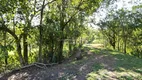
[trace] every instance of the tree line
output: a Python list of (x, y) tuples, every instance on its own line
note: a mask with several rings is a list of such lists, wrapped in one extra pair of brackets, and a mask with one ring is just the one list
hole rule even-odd
[(100, 26), (100, 30), (104, 36), (106, 40), (109, 43), (105, 44), (110, 46), (115, 50), (121, 51), (121, 52), (130, 54), (131, 55), (138, 56), (136, 57), (142, 58), (142, 21), (141, 17), (142, 19), (141, 7), (138, 8), (138, 6), (134, 6), (133, 9), (134, 10), (129, 10), (121, 9), (117, 11), (110, 12), (105, 19), (104, 19), (99, 23), (97, 24)]
[(63, 53), (66, 53), (64, 49), (68, 48), (69, 56), (70, 56), (73, 50), (78, 47), (82, 46), (82, 44), (86, 41), (83, 41), (82, 36), (86, 36), (86, 40), (87, 38), (87, 27), (86, 23), (87, 25), (86, 17), (93, 13), (99, 6), (101, 1), (102, 0), (1, 0), (0, 3), (0, 52), (1, 66), (3, 65), (14, 64), (14, 66), (19, 66), (19, 65), (23, 66), (33, 62), (42, 62), (46, 63), (50, 62), (61, 63), (64, 59), (65, 54)]

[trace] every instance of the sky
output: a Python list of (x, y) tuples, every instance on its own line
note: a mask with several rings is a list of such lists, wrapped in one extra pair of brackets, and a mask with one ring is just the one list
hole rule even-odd
[[(107, 13), (108, 13), (108, 11), (112, 10), (113, 7), (113, 10), (118, 10), (122, 8), (129, 10), (132, 10), (132, 7), (138, 5), (142, 5), (142, 0), (117, 0), (119, 1), (112, 3), (114, 4), (109, 5), (107, 9), (106, 6), (102, 7), (104, 6), (100, 6), (103, 8), (99, 8), (96, 13), (95, 11), (94, 14), (91, 16), (89, 17), (95, 19), (95, 22), (98, 23), (101, 19), (105, 18)], [(92, 23), (89, 23), (89, 26), (91, 26), (95, 29), (96, 29), (100, 28)]]

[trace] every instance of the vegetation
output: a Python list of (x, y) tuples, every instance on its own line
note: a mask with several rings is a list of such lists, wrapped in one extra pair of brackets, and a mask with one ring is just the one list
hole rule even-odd
[(127, 11), (123, 9), (120, 10), (109, 14), (108, 15), (104, 20), (102, 20), (99, 24), (101, 28), (100, 31), (102, 32), (106, 39), (108, 43), (108, 45), (112, 46), (113, 49), (116, 50), (136, 56), (140, 58), (142, 58), (142, 35), (141, 31), (142, 33), (141, 15), (142, 13), (138, 11), (140, 10), (138, 9), (136, 9), (132, 11)]
[[(88, 80), (103, 79), (111, 79), (126, 80), (131, 80), (135, 79), (140, 80), (142, 79), (141, 74), (142, 73), (141, 70), (142, 70), (141, 67), (142, 66), (141, 59), (137, 58), (133, 56), (127, 55), (129, 54), (124, 54), (117, 51), (108, 50), (104, 49), (98, 51), (102, 51), (98, 53), (100, 57), (101, 56), (102, 56), (100, 60), (99, 58), (99, 62), (95, 62), (93, 66), (92, 65), (93, 71), (88, 74), (87, 77)], [(90, 49), (94, 51), (99, 50), (97, 49)], [(97, 54), (96, 52), (95, 54)]]
[(1, 40), (0, 47), (1, 55), (0, 59), (2, 64), (1, 67), (6, 66), (14, 67), (23, 66), (27, 65), (34, 62), (51, 63), (61, 63), (64, 59), (65, 58), (71, 56), (74, 49), (74, 48), (81, 47), (84, 42), (87, 35), (88, 29), (87, 25), (85, 25), (86, 23), (86, 17), (96, 10), (98, 6), (99, 6), (101, 1), (99, 0), (89, 0), (91, 1), (83, 0), (76, 0), (78, 1), (70, 0), (67, 1), (63, 0), (55, 0), (51, 1), (43, 0), (15, 0), (10, 0), (12, 1), (6, 0), (1, 0), (0, 3), (1, 6), (0, 11), (0, 31), (1, 35), (0, 40)]
[[(90, 17), (91, 16), (105, 5), (105, 9), (118, 0), (0, 0), (0, 64), (0, 79), (10, 79), (10, 77), (15, 74), (19, 76), (19, 79), (21, 79), (26, 75), (29, 77), (30, 73), (32, 75), (30, 79), (37, 79), (38, 76), (41, 80), (54, 79), (74, 79), (76, 78), (81, 80), (84, 79), (90, 80), (99, 79), (120, 79), (124, 80), (142, 79), (142, 63), (141, 65), (142, 57), (142, 20), (141, 5), (133, 6), (133, 10), (128, 10), (123, 8), (118, 10), (113, 10), (113, 8), (105, 14), (103, 14), (107, 16), (98, 22), (92, 22), (97, 19), (91, 20)], [(93, 29), (95, 28), (89, 26), (89, 24), (93, 24), (99, 27), (98, 29)], [(2, 72), (8, 74), (6, 75), (4, 74), (2, 78), (1, 77)], [(22, 72), (28, 73), (24, 75)], [(23, 76), (21, 78), (19, 74), (23, 75)], [(44, 78), (41, 76), (46, 76)], [(53, 72), (53, 75), (50, 74)], [(61, 73), (64, 72), (64, 74)]]

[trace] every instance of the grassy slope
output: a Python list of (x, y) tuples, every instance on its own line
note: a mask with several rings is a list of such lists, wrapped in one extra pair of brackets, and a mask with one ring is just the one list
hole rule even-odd
[[(91, 52), (94, 52), (92, 53), (106, 56), (105, 58), (104, 56), (104, 62), (101, 62), (101, 61), (97, 63), (94, 63), (93, 67), (92, 65), (93, 71), (88, 74), (87, 75), (87, 80), (94, 80), (98, 79), (109, 80), (142, 80), (142, 59), (136, 58), (136, 57), (121, 53), (116, 51), (101, 49), (94, 48), (90, 48)], [(111, 62), (106, 62), (110, 59), (112, 60), (109, 61)], [(114, 58), (112, 59), (110, 58)]]

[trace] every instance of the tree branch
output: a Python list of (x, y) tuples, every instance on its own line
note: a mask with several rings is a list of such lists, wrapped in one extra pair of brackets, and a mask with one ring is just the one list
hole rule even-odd
[[(63, 27), (65, 27), (73, 18), (78, 12), (78, 11), (74, 13), (68, 20), (69, 21), (66, 21)], [(81, 0), (77, 7), (75, 8), (78, 9), (79, 9), (81, 5), (82, 5), (84, 1), (82, 0)]]
[(69, 20), (65, 22), (64, 27), (69, 23), (78, 12), (76, 12), (68, 19)]
[(41, 6), (41, 10), (40, 8), (38, 11), (35, 12), (37, 12), (41, 11), (42, 8), (44, 9), (47, 5), (52, 3), (57, 0), (52, 0), (54, 1), (51, 1), (47, 3), (46, 4)]
[(16, 34), (12, 31), (6, 27), (4, 26), (5, 27), (0, 27), (0, 30), (2, 30), (7, 32), (13, 36), (17, 41), (18, 39), (18, 38)]

